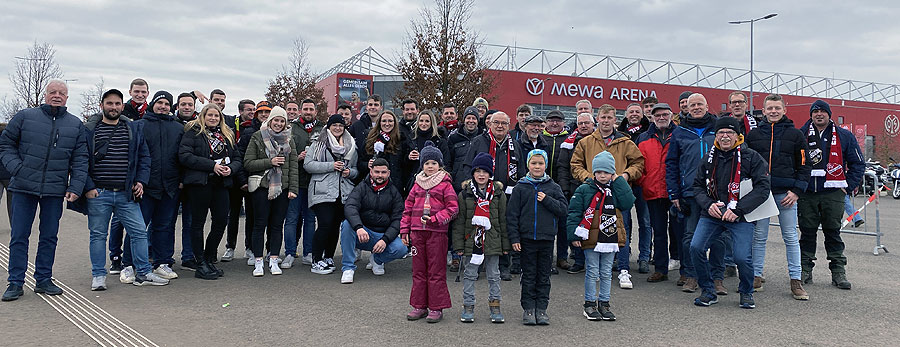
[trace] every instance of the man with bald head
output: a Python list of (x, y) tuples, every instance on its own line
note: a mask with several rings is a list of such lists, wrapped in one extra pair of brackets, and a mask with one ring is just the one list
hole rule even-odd
[(65, 109), (69, 91), (64, 81), (55, 79), (50, 81), (46, 87), (43, 104), (38, 107), (26, 109), (17, 113), (0, 136), (0, 162), (13, 175), (8, 190), (12, 197), (13, 211), (9, 248), (8, 287), (1, 301), (13, 301), (22, 296), (28, 260), (29, 238), (34, 220), (40, 205), (39, 241), (35, 261), (34, 277), (36, 284), (33, 292), (59, 296), (64, 291), (51, 281), (60, 219), (63, 206), (63, 199), (72, 202), (83, 192), (88, 172), (88, 153), (84, 126), (80, 120)]

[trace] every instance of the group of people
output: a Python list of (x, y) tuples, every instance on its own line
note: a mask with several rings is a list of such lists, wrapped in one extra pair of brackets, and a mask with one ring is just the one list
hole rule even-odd
[[(683, 92), (675, 109), (653, 97), (629, 105), (617, 126), (617, 110), (609, 104), (595, 110), (588, 100), (576, 102), (577, 118), (570, 124), (560, 110), (537, 116), (527, 104), (516, 109), (516, 124), (481, 97), (459, 114), (455, 105), (443, 105), (437, 114), (420, 109), (417, 100), (403, 100), (400, 115), (383, 108), (379, 95), (368, 96), (362, 114), (355, 116), (350, 105), (340, 104), (336, 114), (320, 118), (316, 103), (309, 99), (277, 105), (267, 101), (240, 100), (237, 117), (224, 114), (226, 94), (217, 88), (207, 96), (197, 91), (177, 95), (157, 90), (150, 99), (148, 82), (136, 78), (128, 88), (129, 100), (117, 89), (106, 90), (100, 101), (101, 112), (83, 122), (66, 111), (67, 86), (59, 79), (48, 83), (44, 105), (19, 112), (0, 135), (0, 163), (7, 172), (11, 226), (9, 285), (1, 300), (12, 301), (23, 295), (29, 235), (40, 205), (39, 243), (35, 266), (35, 293), (62, 294), (51, 278), (62, 205), (88, 216), (93, 290), (105, 290), (107, 274), (118, 274), (121, 282), (139, 286), (168, 284), (174, 278), (175, 226), (180, 210), (182, 222), (181, 269), (193, 271), (195, 277), (213, 281), (224, 274), (215, 264), (234, 260), (240, 215), (245, 215), (245, 256), (254, 276), (278, 275), (299, 261), (323, 276), (336, 271), (335, 249), (341, 242), (341, 283), (353, 283), (360, 250), (371, 252), (366, 268), (381, 276), (387, 262), (412, 256), (412, 282), (407, 319), (438, 322), (452, 305), (446, 279), (448, 269), (463, 274), (462, 322), (474, 322), (475, 282), (484, 271), (489, 285), (490, 321), (502, 324), (500, 283), (521, 274), (521, 303), (525, 325), (547, 325), (551, 273), (585, 274), (583, 315), (590, 320), (616, 320), (609, 306), (612, 277), (617, 276), (620, 288), (633, 289), (631, 269), (632, 208), (637, 218), (637, 269), (652, 283), (668, 281), (668, 271), (678, 269), (681, 291), (700, 293), (693, 304), (709, 307), (728, 293), (723, 278), (739, 276), (740, 308), (754, 308), (753, 292), (763, 290), (763, 265), (770, 218), (777, 215), (786, 247), (791, 293), (796, 300), (810, 299), (802, 285), (812, 282), (817, 232), (821, 225), (834, 286), (848, 290), (840, 228), (845, 196), (860, 185), (864, 164), (854, 136), (833, 123), (830, 105), (820, 100), (810, 105), (808, 121), (799, 130), (787, 116), (784, 100), (776, 94), (765, 97), (762, 120), (749, 113), (746, 94), (735, 92), (729, 96), (730, 114), (713, 115), (703, 94)], [(777, 213), (760, 212), (769, 199), (777, 204)], [(225, 253), (217, 254), (224, 236)]]

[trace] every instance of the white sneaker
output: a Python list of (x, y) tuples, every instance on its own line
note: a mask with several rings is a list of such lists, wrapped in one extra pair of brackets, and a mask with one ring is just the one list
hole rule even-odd
[(264, 275), (264, 263), (262, 258), (258, 258), (260, 259), (253, 259), (254, 264), (255, 268), (252, 273), (254, 277), (260, 277)]
[(170, 280), (178, 278), (178, 275), (171, 268), (168, 264), (162, 264), (152, 271), (153, 273), (164, 279)]
[(326, 258), (324, 260), (327, 265), (328, 268), (331, 268), (332, 273), (335, 269), (335, 263), (333, 259), (334, 258)]
[[(106, 276), (95, 276), (92, 280), (91, 291), (102, 291), (107, 289), (106, 286)], [(351, 281), (352, 283), (352, 278)]]
[(374, 266), (374, 255), (370, 255), (369, 260), (366, 266), (366, 270), (372, 270)]
[(631, 275), (630, 275), (628, 270), (621, 270), (619, 276), (618, 274), (620, 288), (625, 289), (631, 289), (633, 288), (633, 284), (631, 280)]
[(671, 271), (677, 270), (679, 269), (681, 265), (679, 260), (671, 259), (670, 258), (668, 265), (668, 270)]
[(333, 273), (334, 269), (333, 267), (328, 267), (328, 265), (324, 260), (320, 260), (312, 265), (311, 272), (314, 273), (318, 274), (325, 275)]
[(245, 259), (255, 259), (255, 257), (253, 253), (250, 249), (245, 249)]
[(130, 266), (123, 268), (120, 274), (120, 282), (126, 284), (131, 284), (134, 282), (135, 278), (135, 272), (133, 266)]
[(281, 275), (282, 271), (279, 265), (278, 258), (269, 257), (269, 269), (271, 274), (274, 275)]
[(452, 263), (452, 252), (449, 252), (448, 250), (447, 257), (447, 266), (450, 266)]
[(138, 286), (163, 286), (168, 284), (170, 280), (165, 279), (154, 273), (150, 272), (145, 275), (140, 275), (136, 276), (135, 281), (134, 279), (133, 285)]
[(251, 257), (247, 259), (247, 265), (250, 266), (255, 266), (256, 262), (256, 258), (253, 256), (252, 252), (250, 253)]
[(279, 266), (283, 269), (288, 269), (292, 268), (293, 263), (295, 259), (293, 255), (289, 254), (284, 257), (284, 258)]
[(302, 266), (303, 265), (312, 265), (312, 257), (311, 252), (310, 254), (304, 255), (301, 259)]
[(341, 283), (344, 284), (352, 284), (353, 282), (355, 271), (353, 270), (346, 270), (342, 272)]
[(222, 256), (220, 260), (223, 262), (228, 262), (233, 260), (235, 252), (233, 248), (226, 248), (226, 250)]
[(374, 275), (379, 276), (384, 275), (385, 273), (384, 264), (377, 264), (373, 259), (372, 264), (373, 264), (372, 271)]

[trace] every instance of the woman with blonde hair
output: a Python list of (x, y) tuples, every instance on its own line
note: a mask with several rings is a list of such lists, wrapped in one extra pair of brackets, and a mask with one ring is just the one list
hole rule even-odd
[(425, 146), (426, 142), (431, 141), (436, 148), (443, 154), (444, 163), (448, 163), (448, 159), (446, 155), (449, 151), (447, 145), (446, 136), (438, 126), (438, 122), (436, 117), (431, 111), (425, 110), (420, 113), (416, 122), (416, 126), (413, 130), (411, 136), (404, 143), (404, 148), (403, 153), (407, 153), (405, 160), (404, 174), (404, 184), (408, 187), (412, 186), (415, 173), (419, 171), (420, 166), (420, 152)]

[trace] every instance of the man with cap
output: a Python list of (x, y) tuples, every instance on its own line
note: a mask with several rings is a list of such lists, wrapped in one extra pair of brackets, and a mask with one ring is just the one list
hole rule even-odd
[(20, 111), (14, 116), (0, 136), (0, 162), (12, 175), (8, 191), (12, 198), (13, 210), (9, 247), (8, 286), (1, 301), (12, 301), (22, 296), (28, 262), (29, 239), (34, 219), (40, 206), (39, 240), (35, 260), (34, 278), (35, 282), (34, 292), (50, 295), (61, 295), (63, 291), (51, 281), (59, 228), (59, 220), (62, 214), (63, 199), (72, 203), (83, 193), (88, 171), (88, 154), (84, 126), (78, 118), (67, 111), (68, 88), (64, 81), (53, 78), (45, 87), (44, 102), (41, 106)]
[[(632, 187), (636, 200), (634, 206), (638, 222), (639, 255), (638, 259), (639, 273), (648, 273), (651, 248), (651, 242), (652, 234), (648, 209), (646, 201), (642, 197), (642, 189), (641, 185), (635, 185)], [(632, 142), (636, 143), (639, 136), (648, 129), (650, 122), (643, 114), (643, 106), (639, 103), (631, 103), (626, 108), (626, 113), (617, 130), (628, 135)], [(623, 215), (624, 227), (628, 235), (631, 235), (633, 221), (630, 213)], [(629, 243), (625, 247), (630, 247)]]
[(826, 254), (832, 276), (832, 284), (841, 289), (851, 290), (851, 283), (846, 279), (845, 268), (847, 260), (843, 253), (845, 246), (840, 236), (841, 221), (845, 196), (857, 189), (862, 178), (865, 168), (862, 154), (855, 137), (851, 132), (835, 125), (833, 121), (830, 105), (821, 100), (817, 100), (810, 106), (810, 120), (799, 130), (807, 136), (808, 158), (811, 169), (811, 176), (806, 191), (800, 194), (798, 202), (798, 213), (800, 232), (801, 265), (802, 269), (801, 280), (807, 284), (812, 283), (812, 272), (816, 258), (816, 246), (817, 228), (822, 225)]
[[(271, 104), (266, 100), (262, 100), (257, 103), (253, 118), (245, 121), (240, 124), (240, 136), (237, 143), (237, 148), (242, 157), (250, 143), (253, 134), (260, 129), (262, 125), (266, 120), (271, 112), (272, 108)], [(252, 236), (252, 223), (247, 223), (251, 226), (245, 226), (245, 255), (248, 265), (255, 265), (255, 256), (251, 250)], [(254, 216), (252, 206), (251, 195), (248, 191), (244, 190), (243, 194), (244, 198), (245, 220), (253, 220)], [(235, 245), (230, 231), (226, 244), (226, 252), (224, 257), (230, 256), (228, 260), (233, 259)], [(246, 170), (242, 167), (236, 175), (241, 187), (248, 185), (248, 179), (249, 175)], [(236, 238), (236, 228), (234, 234)]]
[[(153, 260), (154, 273), (164, 279), (173, 279), (179, 276), (172, 270), (175, 238), (174, 229), (178, 211), (180, 175), (178, 156), (179, 144), (183, 134), (183, 127), (175, 118), (172, 112), (173, 99), (171, 94), (165, 91), (158, 91), (150, 101), (148, 110), (142, 119), (135, 122), (135, 127), (143, 130), (144, 139), (150, 155), (150, 177), (143, 189), (140, 204), (144, 222), (148, 227), (151, 250), (150, 256)], [(134, 283), (137, 279), (129, 248), (125, 248), (123, 254), (123, 263), (125, 267), (120, 274), (120, 281), (124, 283)], [(126, 235), (126, 244), (130, 244), (130, 236)]]
[[(567, 199), (572, 199), (575, 189), (583, 183), (576, 180), (572, 177), (571, 167), (571, 159), (574, 148), (580, 140), (592, 134), (595, 130), (595, 121), (592, 113), (588, 112), (580, 112), (576, 118), (574, 130), (566, 137), (560, 145), (560, 151), (556, 164), (559, 183)], [(585, 271), (584, 262), (584, 254), (577, 248), (570, 246), (573, 250), (572, 256), (575, 262), (567, 269), (567, 273), (574, 274)], [(586, 110), (591, 110), (590, 101), (583, 100), (578, 103), (579, 109)], [(558, 257), (563, 254), (558, 251), (558, 255), (557, 266), (562, 265)]]
[[(806, 190), (810, 176), (810, 167), (806, 160), (807, 140), (803, 133), (794, 127), (794, 123), (785, 115), (785, 106), (783, 98), (776, 94), (771, 94), (764, 99), (764, 109), (765, 118), (761, 126), (751, 131), (747, 137), (747, 145), (761, 154), (768, 162), (768, 169), (770, 173), (771, 189), (779, 210), (778, 217), (780, 227), (785, 245), (791, 292), (795, 300), (809, 300), (808, 293), (802, 288), (801, 279), (800, 250), (797, 229), (797, 199)], [(766, 244), (769, 232), (769, 218), (764, 218), (756, 222), (753, 248), (754, 290), (761, 291)]]
[[(709, 112), (705, 97), (701, 94), (694, 94), (683, 100), (689, 106), (690, 112), (672, 132), (666, 157), (666, 183), (669, 199), (677, 210), (683, 215), (684, 226), (683, 230), (681, 266), (683, 273), (677, 284), (682, 286), (682, 291), (693, 293), (698, 289), (697, 278), (688, 252), (702, 209), (694, 198), (694, 191), (691, 186), (699, 167), (710, 151), (715, 140), (716, 117)], [(724, 242), (714, 241), (710, 247), (710, 264), (714, 270), (721, 269), (722, 273), (714, 272), (713, 276), (719, 294), (728, 293), (721, 281), (724, 279)]]
[(520, 123), (524, 123), (523, 130), (521, 135), (518, 140), (522, 148), (522, 152), (529, 152), (534, 149), (539, 149), (547, 151), (549, 149), (548, 145), (542, 136), (541, 136), (544, 130), (544, 120), (542, 116), (528, 114), (524, 119), (520, 117)]
[[(672, 133), (676, 125), (672, 121), (673, 112), (667, 103), (656, 103), (650, 111), (652, 121), (647, 130), (638, 137), (636, 143), (645, 159), (645, 165), (637, 186), (641, 186), (639, 198), (645, 200), (647, 205), (651, 224), (655, 249), (653, 260), (655, 272), (648, 278), (648, 282), (659, 282), (668, 280), (668, 270), (669, 252), (672, 248), (666, 246), (671, 242), (675, 250), (680, 250), (682, 241), (680, 226), (669, 214), (671, 202), (668, 198), (665, 180), (666, 172), (665, 162)], [(681, 259), (677, 251), (670, 256), (677, 259)], [(672, 239), (668, 239), (670, 232)]]
[[(693, 303), (698, 306), (709, 306), (718, 302), (717, 295), (707, 257), (711, 242), (720, 238), (721, 234), (727, 230), (731, 232), (734, 252), (734, 259), (739, 269), (739, 278), (740, 308), (755, 309), (755, 303), (752, 296), (753, 290), (752, 248), (754, 224), (746, 220), (744, 216), (763, 204), (770, 194), (770, 183), (765, 159), (758, 153), (744, 144), (744, 137), (740, 133), (740, 122), (732, 117), (722, 117), (715, 122), (715, 140), (713, 148), (708, 152), (697, 173), (691, 187), (701, 214), (690, 244), (690, 256), (702, 293)], [(742, 189), (753, 189), (744, 193)], [(744, 185), (745, 181), (749, 181), (750, 185)]]
[(460, 191), (462, 182), (468, 177), (462, 169), (468, 151), (471, 144), (475, 137), (482, 134), (484, 130), (478, 126), (478, 112), (477, 108), (470, 106), (465, 109), (462, 120), (462, 126), (459, 127), (448, 136), (448, 148), (450, 153), (447, 157), (449, 162), (446, 164), (454, 181), (454, 187), (457, 193)]
[(123, 106), (123, 94), (114, 88), (102, 94), (100, 107), (103, 115), (100, 121), (86, 123), (90, 165), (89, 175), (85, 185), (84, 206), (72, 205), (85, 208), (78, 212), (86, 212), (90, 231), (90, 255), (92, 266), (92, 291), (105, 290), (107, 272), (105, 268), (106, 258), (107, 228), (114, 213), (126, 230), (130, 240), (129, 246), (137, 274), (134, 285), (167, 285), (169, 281), (152, 272), (152, 267), (148, 260), (148, 244), (146, 228), (138, 201), (143, 196), (143, 188), (150, 178), (150, 155), (139, 123), (120, 117)]
[[(611, 153), (615, 159), (617, 174), (623, 177), (631, 184), (640, 178), (644, 165), (644, 159), (640, 151), (627, 135), (615, 130), (616, 112), (615, 108), (608, 104), (604, 104), (598, 110), (597, 120), (598, 126), (596, 131), (576, 144), (570, 163), (573, 177), (579, 182), (583, 182), (593, 176), (590, 166), (593, 159), (600, 152), (607, 151)], [(629, 245), (630, 233), (626, 230), (625, 246), (619, 250), (617, 257), (619, 276), (618, 274), (620, 288), (627, 289), (634, 288), (631, 279), (629, 259), (631, 254)], [(621, 211), (623, 215), (630, 214), (630, 210)]]

